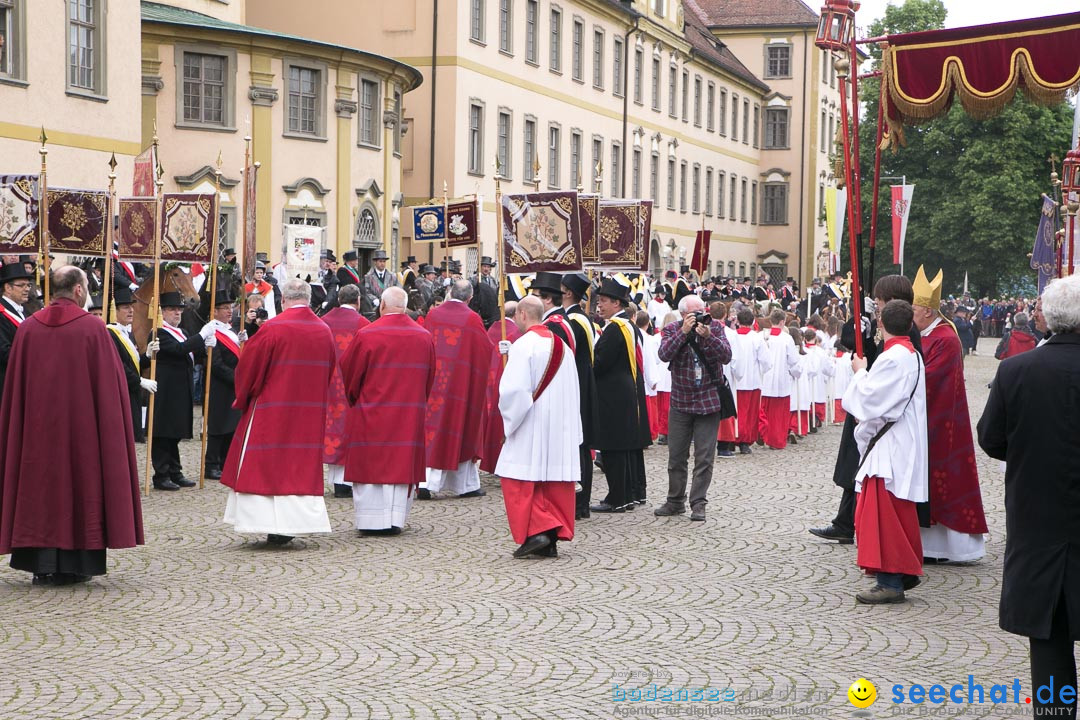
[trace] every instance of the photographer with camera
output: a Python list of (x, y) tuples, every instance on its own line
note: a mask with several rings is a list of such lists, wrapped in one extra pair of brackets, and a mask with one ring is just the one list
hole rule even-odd
[(670, 516), (686, 513), (689, 448), (693, 440), (695, 460), (693, 480), (689, 497), (692, 521), (704, 521), (707, 491), (712, 479), (716, 439), (721, 420), (735, 415), (735, 405), (731, 391), (723, 377), (723, 366), (731, 361), (731, 348), (725, 336), (723, 324), (709, 315), (702, 300), (697, 295), (688, 295), (678, 303), (683, 319), (663, 327), (658, 359), (669, 363), (672, 379), (669, 416), (668, 459), (669, 488), (667, 501), (653, 512), (658, 516)]
[(258, 330), (261, 325), (269, 319), (269, 315), (264, 306), (264, 297), (256, 293), (251, 293), (247, 299), (247, 308), (246, 315), (244, 319), (244, 327), (247, 333), (248, 338), (252, 337)]

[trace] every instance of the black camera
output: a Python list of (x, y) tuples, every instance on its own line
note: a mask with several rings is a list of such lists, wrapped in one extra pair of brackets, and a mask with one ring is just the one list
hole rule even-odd
[(265, 320), (269, 319), (268, 310), (261, 308), (255, 310), (255, 316), (256, 320)]
[(710, 314), (705, 311), (698, 311), (689, 314), (694, 318), (694, 326), (701, 325), (710, 326), (712, 318)]

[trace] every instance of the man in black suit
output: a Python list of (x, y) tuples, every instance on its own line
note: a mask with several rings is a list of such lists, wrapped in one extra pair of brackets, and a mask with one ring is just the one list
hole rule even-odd
[(155, 340), (152, 336), (146, 352), (151, 356), (157, 355), (156, 377), (158, 385), (154, 408), (151, 458), (154, 469), (153, 486), (160, 490), (177, 490), (182, 487), (193, 487), (196, 483), (184, 477), (179, 454), (179, 440), (192, 438), (194, 394), (194, 360), (203, 358), (205, 348), (217, 345), (213, 326), (209, 323), (197, 334), (189, 339), (179, 325), (184, 303), (178, 292), (165, 292), (159, 297), (163, 323)]
[(1075, 718), (1076, 693), (1066, 698), (1065, 688), (1075, 690), (1077, 679), (1073, 642), (1080, 637), (1080, 525), (1075, 521), (1080, 511), (1077, 481), (1080, 476), (1080, 441), (1075, 422), (1080, 381), (1076, 371), (1080, 364), (1080, 274), (1052, 281), (1042, 295), (1042, 312), (1053, 335), (1041, 347), (1002, 361), (991, 385), (987, 403), (977, 427), (979, 444), (990, 457), (1005, 461), (1006, 542), (999, 619), (1001, 629), (1029, 638), (1034, 715)]
[(784, 282), (783, 286), (781, 287), (779, 299), (782, 307), (787, 308), (792, 302), (796, 302), (798, 299), (797, 295), (793, 287), (794, 281), (792, 277), (787, 277)]
[(562, 275), (561, 285), (565, 316), (574, 335), (575, 347), (575, 359), (578, 371), (583, 441), (579, 449), (581, 468), (581, 491), (576, 494), (576, 519), (590, 517), (590, 508), (593, 468), (590, 448), (598, 421), (598, 407), (593, 369), (593, 359), (596, 334), (591, 320), (581, 305), (591, 285), (590, 279), (582, 273)]
[(26, 317), (24, 306), (30, 298), (33, 276), (25, 270), (22, 264), (17, 262), (4, 265), (0, 270), (0, 282), (3, 294), (0, 298), (0, 392), (2, 392), (4, 377), (12, 344), (17, 330)]
[(221, 480), (223, 466), (242, 412), (232, 406), (235, 400), (234, 373), (239, 360), (240, 346), (246, 339), (246, 333), (237, 334), (233, 331), (231, 323), (234, 300), (226, 289), (218, 292), (215, 299), (212, 325), (214, 329), (216, 341), (211, 357), (209, 404), (207, 415), (207, 442), (205, 462), (207, 479)]
[(133, 434), (136, 442), (144, 442), (143, 410), (142, 391), (156, 393), (157, 383), (141, 376), (141, 370), (150, 363), (145, 357), (140, 357), (132, 332), (135, 299), (133, 294), (125, 285), (115, 287), (113, 300), (116, 310), (116, 322), (107, 326), (118, 352), (125, 375), (133, 423)]
[(353, 250), (343, 253), (344, 264), (337, 271), (337, 277), (339, 286), (343, 287), (350, 284), (360, 285), (362, 277), (358, 270), (359, 261), (357, 252)]

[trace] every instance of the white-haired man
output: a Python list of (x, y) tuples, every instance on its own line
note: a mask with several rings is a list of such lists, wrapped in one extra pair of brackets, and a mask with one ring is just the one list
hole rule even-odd
[(247, 344), (235, 370), (236, 405), (243, 413), (223, 471), (222, 484), (230, 488), (224, 520), (241, 533), (267, 533), (270, 544), (283, 545), (297, 535), (331, 531), (324, 500), (322, 463), (327, 394), (337, 360), (331, 330), (310, 310), (311, 288), (305, 281), (293, 277), (282, 284), (282, 314), (266, 322)]
[(978, 443), (989, 456), (1006, 462), (1005, 486), (1006, 542), (999, 622), (1002, 630), (1029, 637), (1033, 700), (1036, 716), (1075, 717), (1075, 689), (1077, 680), (1073, 643), (1080, 625), (1080, 574), (1076, 568), (1080, 550), (1080, 499), (1076, 491), (1080, 470), (1080, 440), (1074, 421), (1080, 384), (1076, 371), (1080, 364), (1080, 274), (1052, 281), (1042, 295), (1041, 312), (1052, 335), (1042, 347), (1000, 362), (978, 430)]

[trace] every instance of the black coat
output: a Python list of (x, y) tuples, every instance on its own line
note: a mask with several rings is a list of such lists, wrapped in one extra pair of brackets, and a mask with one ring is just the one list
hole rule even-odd
[(138, 356), (139, 363), (134, 362), (123, 342), (110, 328), (110, 333), (118, 352), (124, 372), (133, 422), (133, 436), (136, 441), (142, 441), (146, 438), (142, 424), (142, 405), (141, 372), (143, 361), (147, 362), (145, 356)]
[(474, 294), (468, 306), (481, 317), (485, 329), (490, 328), (499, 318), (499, 301), (497, 291), (488, 284), (474, 279), (472, 283)]
[(235, 400), (234, 374), (239, 358), (227, 347), (219, 341), (211, 353), (211, 366), (209, 404), (207, 412), (208, 434), (217, 435), (226, 435), (234, 432), (241, 416), (241, 410), (232, 407)]
[(591, 343), (591, 335), (575, 320), (568, 317), (576, 314), (591, 324), (589, 317), (579, 306), (573, 306), (565, 311), (574, 334), (576, 347), (575, 358), (578, 371), (581, 415), (584, 445), (590, 448), (599, 421), (596, 388), (593, 370), (593, 349)]
[(181, 343), (170, 333), (163, 329), (158, 334), (160, 348), (157, 354), (156, 379), (158, 387), (155, 399), (153, 436), (174, 439), (192, 439), (194, 391), (193, 363), (189, 353), (194, 354), (197, 362), (205, 358), (205, 345), (200, 335), (196, 334)]
[(1005, 487), (1006, 543), (999, 623), (1005, 631), (1041, 639), (1049, 638), (1054, 607), (1063, 592), (1071, 638), (1080, 639), (1080, 491), (1080, 362), (1080, 334), (1068, 333), (1052, 336), (1044, 346), (1000, 362), (982, 417), (977, 426), (979, 446), (991, 457), (1006, 461)]
[[(651, 445), (651, 432), (649, 427), (643, 376), (642, 372), (637, 373), (636, 383), (629, 359), (634, 356), (635, 348), (627, 348), (623, 332), (616, 322), (612, 321), (607, 325), (596, 344), (593, 368), (598, 402), (603, 408), (603, 420), (596, 425), (592, 446), (597, 450), (625, 451), (642, 449)], [(634, 326), (627, 310), (618, 315), (630, 323), (634, 338), (640, 337), (640, 331)]]
[(352, 284), (357, 286), (361, 285), (362, 275), (360, 275), (359, 270), (354, 269), (360, 279), (355, 278), (345, 266), (337, 268), (337, 277), (338, 285), (341, 287)]
[[(18, 326), (16, 325), (4, 315), (0, 314), (0, 396), (2, 396), (3, 385), (12, 343), (13, 343)], [(13, 314), (17, 314), (8, 306), (4, 309)], [(5, 306), (7, 301), (3, 300)]]

